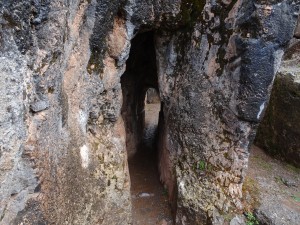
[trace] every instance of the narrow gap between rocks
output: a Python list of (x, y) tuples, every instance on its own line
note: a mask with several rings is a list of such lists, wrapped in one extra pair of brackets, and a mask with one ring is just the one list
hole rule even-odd
[(125, 124), (126, 132), (126, 144), (131, 182), (131, 188), (132, 206), (133, 224), (137, 225), (172, 224), (171, 210), (168, 201), (168, 194), (160, 181), (158, 167), (158, 128), (158, 124), (162, 122), (159, 119), (161, 104), (159, 96), (154, 39), (153, 32), (148, 32), (137, 35), (132, 41), (132, 46), (125, 73), (122, 76), (121, 80), (123, 96), (122, 116)]

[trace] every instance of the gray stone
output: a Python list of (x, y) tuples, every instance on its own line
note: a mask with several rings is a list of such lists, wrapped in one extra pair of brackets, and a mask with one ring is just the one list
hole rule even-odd
[[(259, 1), (197, 1), (177, 0), (157, 1), (135, 0), (88, 0), (20, 1), (1, 0), (0, 5), (0, 152), (0, 224), (24, 224), (31, 220), (33, 224), (131, 224), (130, 180), (127, 159), (139, 142), (146, 88), (153, 87), (159, 89), (162, 105), (159, 144), (160, 170), (161, 178), (168, 190), (171, 206), (178, 211), (176, 217), (177, 224), (206, 224), (224, 213), (242, 210), (241, 198), (242, 184), (247, 168), (250, 144), (268, 101), (273, 80), (281, 61), (284, 50), (294, 35), (299, 7), (296, 1), (271, 1), (270, 7)], [(130, 61), (130, 54), (138, 61)], [(149, 46), (145, 45), (145, 40), (151, 41)]]
[(49, 108), (50, 104), (49, 105), (49, 101), (46, 100), (42, 101), (44, 100), (40, 100), (38, 101), (37, 101), (31, 104), (30, 106), (31, 110), (33, 110), (35, 112), (39, 112), (44, 110), (48, 108)]
[(283, 225), (295, 224), (299, 223), (300, 217), (300, 215), (298, 211), (293, 207), (282, 207), (282, 206), (278, 200), (271, 198), (262, 200), (263, 204), (256, 210), (255, 215), (258, 221), (262, 224)]
[(230, 221), (230, 225), (246, 225), (245, 220), (246, 219), (242, 216), (236, 216)]
[(300, 123), (300, 91), (300, 84), (299, 53), (295, 52), (295, 48), (292, 46), (294, 54), (288, 51), (289, 55), (292, 57), (285, 60), (275, 80), (269, 105), (257, 133), (256, 144), (263, 148), (270, 154), (281, 158), (298, 167), (300, 167), (300, 133), (299, 129)]
[(298, 21), (295, 31), (295, 35), (294, 36), (299, 39), (300, 39), (300, 19), (298, 19)]

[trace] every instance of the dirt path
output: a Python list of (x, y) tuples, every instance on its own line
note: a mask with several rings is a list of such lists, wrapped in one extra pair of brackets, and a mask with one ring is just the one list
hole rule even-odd
[(158, 175), (156, 152), (154, 141), (158, 120), (158, 112), (160, 105), (158, 104), (147, 104), (145, 109), (146, 113), (145, 121), (144, 144), (139, 151), (129, 162), (129, 167), (131, 179), (131, 191), (133, 207), (132, 205), (133, 223), (135, 225), (152, 225), (159, 224), (163, 225), (172, 224), (171, 213), (167, 198), (167, 194), (159, 180), (159, 173)]
[(244, 190), (245, 206), (254, 209), (255, 212), (258, 218), (263, 224), (286, 225), (300, 225), (300, 170), (288, 164), (275, 159), (267, 155), (259, 148), (252, 145), (249, 163), (249, 167), (244, 185)]

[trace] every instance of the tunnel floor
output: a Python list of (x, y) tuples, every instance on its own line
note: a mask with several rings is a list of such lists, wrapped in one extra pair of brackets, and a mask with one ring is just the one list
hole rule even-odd
[(158, 121), (157, 111), (159, 110), (160, 104), (145, 104), (145, 128), (143, 138), (143, 144), (135, 155), (129, 161), (129, 166), (131, 181), (132, 211), (134, 225), (153, 225), (157, 224), (166, 225), (172, 224), (172, 219), (170, 207), (168, 201), (167, 193), (159, 179), (159, 174), (157, 166), (157, 153), (156, 149), (155, 138)]

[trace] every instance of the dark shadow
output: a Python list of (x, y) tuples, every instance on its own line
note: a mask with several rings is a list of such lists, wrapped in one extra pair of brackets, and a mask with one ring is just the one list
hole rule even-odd
[(126, 143), (131, 181), (131, 189), (133, 210), (132, 208), (134, 224), (155, 224), (161, 220), (171, 221), (171, 211), (168, 202), (168, 194), (161, 183), (158, 168), (158, 140), (159, 114), (161, 105), (158, 93), (158, 81), (156, 63), (156, 58), (153, 32), (148, 32), (137, 35), (132, 41), (132, 45), (130, 55), (127, 61), (126, 70), (121, 79), (123, 97), (122, 116), (125, 124), (126, 132)]
[(153, 32), (148, 32), (138, 35), (132, 41), (132, 45), (130, 55), (127, 61), (126, 70), (121, 79), (123, 97), (122, 116), (124, 120), (126, 129), (126, 143), (129, 159), (133, 156), (142, 142), (145, 117), (144, 111), (145, 107), (145, 101), (146, 91), (150, 88), (158, 89), (158, 83), (154, 42)]

